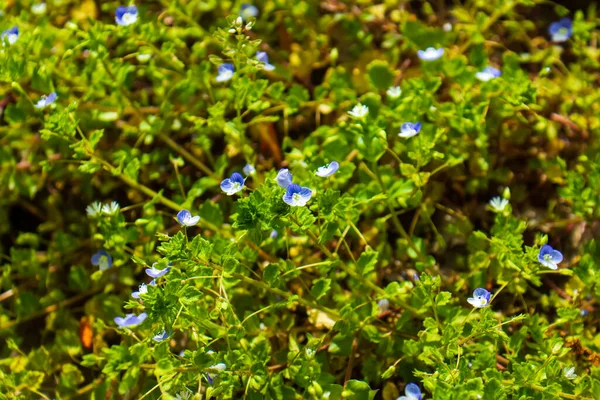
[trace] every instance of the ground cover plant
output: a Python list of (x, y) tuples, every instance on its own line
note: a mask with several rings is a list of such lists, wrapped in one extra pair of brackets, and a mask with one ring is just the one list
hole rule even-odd
[(597, 9), (592, 2), (571, 9), (543, 0), (404, 1), (278, 0), (235, 1), (163, 0), (122, 4), (89, 0), (7, 1), (1, 1), (0, 90), (0, 399), (600, 399), (599, 269), (600, 259), (600, 75)]

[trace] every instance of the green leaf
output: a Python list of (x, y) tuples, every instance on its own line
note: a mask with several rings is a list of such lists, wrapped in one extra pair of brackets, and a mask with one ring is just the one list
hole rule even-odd
[(366, 275), (374, 270), (377, 263), (378, 256), (378, 252), (371, 250), (366, 250), (360, 257), (357, 262), (360, 271), (362, 275)]
[(386, 89), (390, 88), (393, 84), (394, 80), (394, 75), (390, 69), (389, 65), (387, 61), (379, 60), (373, 60), (367, 67), (368, 76), (371, 84), (375, 89)]

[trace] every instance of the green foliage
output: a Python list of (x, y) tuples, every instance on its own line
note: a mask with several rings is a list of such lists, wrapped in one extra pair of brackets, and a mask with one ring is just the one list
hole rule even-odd
[[(596, 7), (572, 13), (573, 35), (566, 42), (552, 41), (547, 27), (570, 11), (539, 0), (469, 2), (349, 1), (257, 1), (257, 17), (242, 11), (241, 2), (191, 1), (138, 2), (138, 20), (127, 26), (115, 24), (116, 2), (49, 1), (45, 7), (29, 1), (0, 2), (3, 13), (2, 31), (17, 25), (21, 34), (12, 44), (6, 35), (0, 53), (0, 195), (0, 399), (397, 399), (410, 381), (417, 384), (426, 399), (600, 399), (600, 337), (597, 308), (600, 297), (600, 120)], [(279, 168), (289, 168), (295, 183), (312, 190), (306, 206), (289, 205), (276, 178)], [(228, 197), (219, 184), (248, 163), (257, 170), (244, 173), (244, 189)], [(565, 256), (554, 270), (539, 261), (540, 248), (548, 243)], [(491, 296), (486, 307), (472, 307), (475, 288), (486, 288)], [(445, 49), (442, 58), (422, 61), (416, 53), (429, 47)], [(110, 267), (101, 269), (91, 256), (102, 249), (111, 255)], [(185, 208), (200, 221), (182, 227), (175, 215)], [(423, 124), (413, 137), (398, 136), (406, 122)], [(336, 160), (340, 168), (328, 177), (317, 176), (316, 170)], [(233, 64), (232, 79), (216, 80), (220, 64)], [(490, 65), (501, 70), (501, 76), (486, 80), (479, 73)], [(58, 94), (54, 103), (40, 108), (41, 95)], [(134, 314), (137, 324), (116, 324), (127, 314)], [(269, 65), (257, 59), (257, 51), (267, 52)]]

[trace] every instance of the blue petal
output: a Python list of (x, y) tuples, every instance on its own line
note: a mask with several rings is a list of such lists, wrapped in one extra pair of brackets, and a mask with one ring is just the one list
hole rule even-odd
[(191, 218), (191, 213), (187, 210), (182, 210), (177, 213), (177, 218), (180, 224), (184, 225), (186, 220), (189, 220), (187, 219)]
[(410, 398), (412, 398), (420, 400), (422, 399), (422, 395), (418, 385), (417, 385), (413, 383), (410, 383), (406, 385), (405, 390), (405, 395), (409, 397)]
[(243, 186), (244, 184), (244, 179), (242, 175), (236, 172), (234, 172), (231, 176), (230, 178), (232, 182), (237, 183), (238, 183)]
[(220, 187), (224, 192), (227, 192), (232, 188), (233, 184), (230, 178), (226, 178), (221, 182)]
[(283, 188), (287, 189), (292, 183), (293, 176), (292, 175), (289, 171), (288, 169), (281, 169), (278, 173), (276, 177), (276, 180), (279, 186)]
[(551, 256), (552, 260), (553, 261), (558, 264), (559, 263), (563, 261), (563, 255), (560, 251), (556, 250), (554, 250), (551, 252)]
[(489, 301), (491, 293), (485, 289), (483, 288), (476, 288), (473, 293), (473, 297), (483, 297), (487, 299)]

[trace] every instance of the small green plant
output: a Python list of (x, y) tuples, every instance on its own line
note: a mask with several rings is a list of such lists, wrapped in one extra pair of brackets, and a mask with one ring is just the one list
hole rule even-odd
[(50, 0), (46, 3), (4, 1), (0, 53), (0, 219), (0, 399), (402, 399), (600, 399), (600, 347), (597, 304), (599, 299), (600, 103), (596, 6), (574, 12), (539, 0), (490, 0), (486, 2), (332, 1), (152, 1), (133, 3)]

